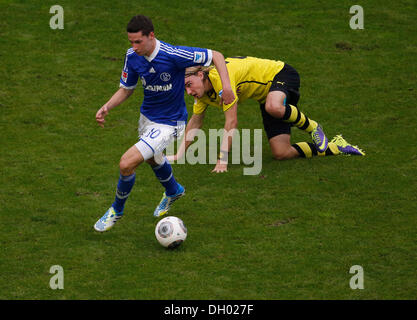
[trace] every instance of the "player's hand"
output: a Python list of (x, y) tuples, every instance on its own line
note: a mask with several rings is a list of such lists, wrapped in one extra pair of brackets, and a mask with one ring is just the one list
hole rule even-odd
[(224, 90), (223, 88), (220, 98), (220, 105), (224, 104), (227, 105), (231, 104), (235, 99), (235, 96), (233, 90), (230, 88), (225, 88)]
[(101, 127), (104, 127), (105, 119), (105, 117), (108, 113), (108, 108), (105, 106), (103, 106), (97, 111), (96, 116), (96, 120)]
[(212, 171), (213, 172), (219, 173), (226, 172), (227, 172), (227, 164), (225, 163), (221, 163), (218, 161), (215, 167)]

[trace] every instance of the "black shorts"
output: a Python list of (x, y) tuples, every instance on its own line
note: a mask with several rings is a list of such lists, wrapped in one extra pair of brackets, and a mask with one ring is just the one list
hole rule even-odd
[[(290, 104), (296, 106), (300, 97), (299, 89), (300, 85), (300, 78), (298, 72), (294, 68), (287, 64), (285, 64), (283, 68), (279, 73), (275, 75), (269, 92), (274, 91), (281, 91), (286, 94), (286, 98), (283, 104)], [(265, 104), (260, 104), (264, 127), (268, 139), (272, 139), (271, 138), (281, 134), (290, 134), (292, 125), (274, 117), (269, 114), (265, 109)]]

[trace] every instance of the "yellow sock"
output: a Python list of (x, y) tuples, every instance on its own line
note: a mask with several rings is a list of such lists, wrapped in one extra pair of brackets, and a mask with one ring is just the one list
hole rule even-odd
[(298, 128), (307, 132), (310, 133), (318, 126), (317, 122), (311, 119), (310, 119), (306, 116), (295, 106), (287, 104), (286, 106), (286, 110), (283, 118), (281, 119), (284, 121), (292, 124)]

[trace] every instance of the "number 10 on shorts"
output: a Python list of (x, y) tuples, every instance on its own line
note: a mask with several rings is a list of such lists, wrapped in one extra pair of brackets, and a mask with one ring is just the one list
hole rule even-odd
[(154, 139), (160, 135), (161, 131), (160, 129), (152, 128), (147, 134), (145, 137), (151, 137), (149, 138)]

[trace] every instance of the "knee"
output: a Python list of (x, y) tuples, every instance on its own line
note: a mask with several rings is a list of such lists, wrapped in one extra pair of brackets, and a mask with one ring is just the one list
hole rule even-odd
[(277, 160), (284, 160), (288, 159), (286, 154), (282, 153), (274, 153), (273, 156), (274, 159)]
[(272, 153), (275, 160), (283, 160), (290, 159), (291, 157), (289, 152), (287, 151), (289, 150), (281, 150), (277, 151), (273, 151)]
[(267, 102), (265, 105), (265, 111), (277, 118), (283, 118), (285, 113), (285, 107), (284, 105), (279, 103)]
[(135, 170), (134, 170), (135, 168), (130, 161), (126, 158), (122, 157), (120, 160), (119, 165), (120, 172), (123, 176), (127, 176), (133, 174)]

